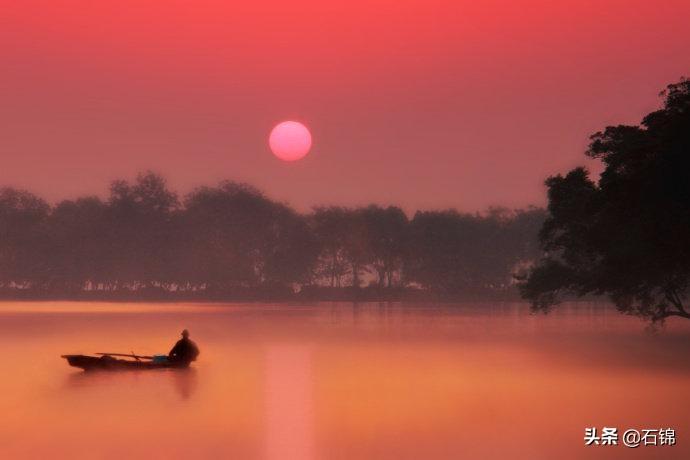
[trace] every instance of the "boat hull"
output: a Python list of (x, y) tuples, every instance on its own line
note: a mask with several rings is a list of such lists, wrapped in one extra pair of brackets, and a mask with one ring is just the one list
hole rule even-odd
[(82, 355), (64, 355), (61, 357), (65, 358), (70, 366), (80, 368), (86, 371), (99, 370), (115, 371), (124, 370), (146, 370), (176, 368), (186, 368), (189, 364), (182, 363), (162, 362), (164, 363), (149, 361), (141, 361), (118, 359), (108, 355), (97, 357)]

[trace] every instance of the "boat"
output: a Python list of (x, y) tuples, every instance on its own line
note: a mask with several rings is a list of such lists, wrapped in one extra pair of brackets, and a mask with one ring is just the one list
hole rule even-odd
[[(144, 356), (116, 354), (106, 354), (104, 353), (99, 356), (77, 355), (62, 355), (62, 358), (66, 359), (69, 365), (75, 367), (80, 368), (86, 371), (99, 370), (115, 371), (120, 370), (144, 370), (174, 368), (187, 368), (189, 364), (182, 362), (181, 363), (168, 361), (165, 356), (156, 356), (152, 357)], [(113, 356), (128, 356), (136, 359), (118, 359)]]

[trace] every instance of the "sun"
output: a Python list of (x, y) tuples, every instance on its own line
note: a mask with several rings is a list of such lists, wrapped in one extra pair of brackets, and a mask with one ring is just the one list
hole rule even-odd
[(312, 145), (312, 137), (310, 132), (304, 124), (294, 121), (283, 121), (275, 126), (272, 130), (269, 137), (269, 145), (271, 150), (276, 157), (284, 161), (296, 161), (305, 157), (310, 150)]

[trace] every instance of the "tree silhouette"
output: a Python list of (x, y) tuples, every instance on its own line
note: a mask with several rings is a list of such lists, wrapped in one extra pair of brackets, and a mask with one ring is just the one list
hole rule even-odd
[(304, 219), (286, 206), (269, 200), (251, 186), (226, 181), (216, 188), (203, 187), (190, 194), (185, 201), (185, 212), (182, 218), (183, 247), (185, 271), (183, 278), (193, 280), (197, 289), (207, 284), (213, 289), (219, 291), (241, 287), (255, 287), (268, 284), (285, 286), (293, 283), (310, 281), (317, 254), (317, 248), (309, 229)]
[(444, 295), (471, 294), (475, 295), (491, 291), (500, 292), (510, 288), (513, 270), (528, 255), (526, 249), (534, 236), (524, 234), (520, 225), (513, 225), (516, 216), (522, 217), (522, 213), (510, 213), (491, 211), (486, 215), (461, 214), (454, 210), (417, 212), (411, 222), (404, 271), (407, 282), (415, 282), (428, 289)]
[(391, 299), (422, 292), (456, 298), (471, 293), (485, 295), (506, 291), (515, 268), (534, 258), (537, 223), (542, 221), (541, 210), (508, 211), (494, 209), (485, 214), (460, 214), (456, 212), (419, 212), (411, 222), (400, 208), (373, 205), (359, 208), (323, 207), (303, 216), (284, 204), (272, 200), (251, 186), (225, 181), (214, 187), (199, 187), (180, 200), (161, 176), (150, 171), (139, 174), (134, 181), (115, 180), (106, 200), (89, 196), (60, 202), (53, 207), (31, 193), (8, 188), (0, 189), (0, 295), (49, 298), (187, 298), (210, 299), (243, 298), (292, 298)]
[(548, 254), (531, 272), (521, 285), (522, 295), (531, 300), (535, 309), (546, 311), (565, 295), (608, 295), (620, 311), (656, 321), (673, 316), (690, 318), (690, 314), (685, 305), (690, 277), (690, 151), (690, 81), (683, 80), (670, 86), (662, 93), (664, 103), (662, 108), (645, 116), (640, 126), (611, 126), (593, 135), (587, 155), (603, 162), (605, 168), (598, 181), (593, 180), (584, 168), (577, 168), (564, 175), (548, 178), (548, 217), (540, 231), (540, 241)]
[(111, 186), (111, 193), (108, 202), (108, 238), (111, 245), (112, 277), (117, 286), (131, 289), (165, 287), (170, 281), (173, 264), (172, 243), (170, 239), (174, 233), (172, 229), (173, 220), (172, 215), (179, 205), (176, 193), (168, 190), (165, 180), (160, 176), (151, 172), (145, 172), (137, 176), (135, 183), (131, 185), (124, 181), (115, 181)]
[(3, 187), (0, 191), (0, 283), (5, 287), (24, 289), (31, 287), (32, 282), (44, 284), (50, 272), (50, 268), (42, 254), (47, 250), (48, 234), (46, 223), (50, 209), (49, 205), (43, 200), (26, 191)]
[(317, 207), (310, 218), (311, 224), (319, 249), (320, 256), (316, 276), (326, 280), (330, 287), (340, 287), (344, 276), (351, 273), (352, 263), (350, 259), (351, 253), (348, 249), (352, 245), (348, 242), (352, 239), (351, 232), (355, 230), (351, 222), (353, 214), (351, 210), (341, 207)]
[(109, 270), (109, 261), (111, 257), (108, 235), (107, 209), (104, 203), (96, 197), (86, 197), (72, 201), (68, 200), (60, 202), (49, 216), (48, 223), (50, 243), (50, 251), (45, 256), (51, 269), (51, 290), (58, 292), (78, 293), (83, 290), (94, 289), (108, 285), (112, 274)]
[(389, 288), (393, 286), (395, 276), (402, 268), (407, 241), (408, 221), (407, 216), (400, 208), (391, 206), (386, 208), (372, 205), (361, 210), (362, 217), (365, 228), (371, 264), (378, 277), (377, 284), (379, 288), (387, 287)]

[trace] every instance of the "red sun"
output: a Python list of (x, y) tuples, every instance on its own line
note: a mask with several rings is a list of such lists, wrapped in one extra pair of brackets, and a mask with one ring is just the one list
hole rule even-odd
[(312, 144), (312, 138), (310, 133), (306, 126), (301, 123), (293, 121), (284, 121), (275, 126), (272, 130), (269, 137), (269, 145), (275, 156), (284, 161), (296, 161), (306, 156), (310, 149)]

